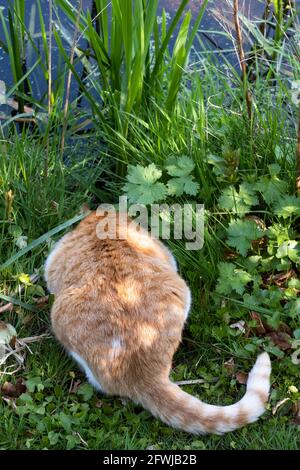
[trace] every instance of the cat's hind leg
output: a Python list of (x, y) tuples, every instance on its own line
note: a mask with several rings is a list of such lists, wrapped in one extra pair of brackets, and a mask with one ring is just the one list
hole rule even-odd
[(98, 391), (104, 392), (103, 391), (103, 389), (99, 381), (95, 376), (85, 360), (77, 353), (73, 351), (69, 351), (72, 358), (76, 361), (84, 373), (85, 373), (89, 383)]

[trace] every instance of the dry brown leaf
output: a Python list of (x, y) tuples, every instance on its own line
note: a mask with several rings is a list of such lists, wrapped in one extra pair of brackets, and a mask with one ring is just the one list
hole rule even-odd
[(279, 331), (282, 332), (287, 333), (289, 335), (293, 334), (292, 333), (292, 329), (286, 324), (282, 322), (281, 322), (279, 326)]
[(256, 223), (257, 226), (263, 231), (265, 231), (267, 228), (265, 223), (262, 219), (255, 215), (246, 215), (244, 219), (251, 220)]
[(285, 287), (286, 285), (286, 281), (287, 281), (294, 277), (297, 278), (296, 272), (292, 269), (286, 272), (282, 272), (275, 275), (271, 275), (269, 276), (265, 279), (265, 283), (269, 285), (270, 284), (274, 284), (279, 287)]
[(235, 377), (238, 383), (241, 384), (246, 384), (248, 379), (248, 373), (242, 372), (243, 371), (236, 373)]
[(292, 344), (292, 338), (286, 333), (281, 331), (275, 332), (277, 331), (274, 331), (269, 333), (265, 336), (267, 337), (277, 346), (283, 351), (285, 351), (291, 349), (292, 347), (291, 342)]
[(25, 382), (23, 378), (19, 377), (16, 382), (16, 384), (14, 384), (10, 382), (6, 382), (2, 385), (0, 389), (2, 394), (6, 397), (12, 398), (16, 398), (26, 391), (26, 387)]

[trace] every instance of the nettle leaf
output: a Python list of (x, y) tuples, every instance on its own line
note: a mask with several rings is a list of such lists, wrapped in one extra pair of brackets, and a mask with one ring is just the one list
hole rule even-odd
[(223, 190), (220, 197), (218, 201), (220, 208), (230, 211), (234, 213), (243, 215), (250, 210), (251, 206), (256, 206), (259, 202), (257, 197), (255, 194), (255, 190), (251, 184), (247, 183), (242, 183), (239, 188), (239, 192), (237, 192), (233, 185)]
[(279, 247), (277, 251), (276, 256), (277, 258), (281, 258), (288, 257), (291, 261), (296, 262), (300, 262), (300, 246), (298, 242), (294, 240), (290, 240), (282, 243)]
[(127, 180), (132, 183), (137, 184), (142, 184), (144, 183), (153, 184), (162, 176), (162, 171), (156, 167), (157, 166), (153, 163), (144, 168), (142, 165), (128, 165), (128, 171)]
[(245, 292), (245, 287), (253, 278), (250, 274), (243, 270), (237, 268), (233, 263), (229, 263), (221, 262), (219, 265), (219, 275), (218, 282), (216, 288), (217, 292), (224, 294), (229, 294), (234, 291), (241, 295)]
[(263, 198), (268, 205), (270, 205), (280, 200), (287, 189), (287, 183), (278, 179), (276, 180), (272, 179), (267, 178), (269, 177), (261, 177), (255, 186), (257, 190), (261, 193)]
[(184, 176), (176, 178), (172, 178), (168, 181), (167, 185), (168, 189), (168, 194), (171, 195), (181, 196), (184, 193), (191, 195), (196, 196), (197, 193), (199, 189), (199, 184), (194, 181), (193, 182), (194, 177), (190, 175), (191, 176)]
[(288, 186), (287, 182), (280, 180), (277, 175), (280, 173), (281, 169), (278, 164), (272, 164), (268, 166), (269, 170), (270, 176), (263, 176), (259, 178), (255, 186), (255, 187), (261, 194), (266, 203), (270, 205), (280, 200), (286, 191), (287, 193)]
[(300, 198), (299, 198), (295, 196), (291, 196), (285, 195), (287, 196), (282, 196), (277, 202), (275, 205), (274, 209), (274, 213), (278, 216), (283, 218), (286, 219), (294, 215), (300, 215)]
[(169, 157), (166, 163), (166, 169), (169, 175), (175, 177), (182, 177), (190, 175), (190, 174), (194, 169), (195, 165), (193, 160), (189, 157), (185, 155), (183, 155), (179, 157), (175, 156)]
[(173, 195), (180, 196), (185, 193), (189, 195), (196, 196), (199, 189), (199, 184), (194, 181), (194, 176), (190, 174), (193, 170), (195, 166), (194, 162), (189, 156), (184, 155), (179, 157), (173, 156), (168, 159), (166, 164), (166, 168), (169, 175), (174, 177), (169, 180), (167, 185), (168, 189), (168, 194)]
[(135, 166), (131, 165), (128, 166), (127, 182), (122, 188), (127, 194), (130, 203), (150, 204), (161, 201), (166, 196), (166, 187), (164, 184), (156, 181), (162, 176), (162, 172), (153, 163), (145, 167), (138, 165)]
[(252, 220), (239, 220), (233, 220), (231, 221), (227, 230), (227, 236), (228, 234), (227, 243), (228, 245), (236, 249), (242, 256), (246, 256), (248, 251), (251, 247), (253, 241), (258, 239), (264, 236), (264, 231)]

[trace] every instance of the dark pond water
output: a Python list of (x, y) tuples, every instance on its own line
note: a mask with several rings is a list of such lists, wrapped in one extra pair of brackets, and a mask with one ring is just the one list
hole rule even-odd
[[(200, 36), (204, 43), (217, 53), (221, 51), (229, 55), (229, 60), (233, 61), (236, 60), (232, 44), (226, 37), (216, 33), (222, 31), (220, 20), (226, 21), (229, 28), (232, 21), (232, 1), (224, 0), (210, 0), (208, 7), (201, 24), (200, 29)], [(39, 16), (35, 0), (26, 0), (26, 21), (35, 37), (36, 43), (38, 47), (42, 47), (41, 40), (39, 33)], [(252, 19), (261, 18), (264, 10), (264, 0), (240, 0), (240, 7), (247, 16)], [(9, 60), (6, 53), (0, 47), (0, 79), (5, 81), (8, 88), (12, 83), (12, 78), (10, 69)], [(165, 8), (170, 19), (174, 15), (180, 3), (180, 0), (159, 0), (159, 13)], [(45, 84), (38, 72), (34, 72), (31, 76), (31, 83), (36, 96), (42, 96), (45, 91)], [(46, 25), (48, 25), (49, 17), (49, 9), (48, 0), (40, 0)], [(192, 10), (194, 18), (198, 13), (201, 0), (190, 0), (189, 7)], [(58, 63), (58, 50), (53, 40), (53, 62), (54, 76), (57, 71)], [(27, 56), (27, 70), (33, 65), (36, 59), (32, 48), (29, 48)], [(72, 26), (66, 17), (60, 13), (60, 19), (65, 29), (70, 32), (70, 37), (72, 37)], [(7, 9), (9, 4), (9, 0), (0, 0), (0, 7), (2, 7), (5, 16), (7, 16)], [(83, 0), (83, 7), (85, 10), (91, 8), (92, 0)], [(0, 40), (5, 41), (3, 29), (0, 22)], [(199, 42), (195, 41), (195, 49), (199, 48)], [(65, 46), (67, 51), (69, 47), (66, 42)], [(82, 47), (86, 46), (83, 40)]]

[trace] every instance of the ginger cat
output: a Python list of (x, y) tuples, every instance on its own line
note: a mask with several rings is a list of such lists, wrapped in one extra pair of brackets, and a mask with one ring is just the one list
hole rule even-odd
[(46, 261), (45, 276), (49, 290), (56, 295), (51, 314), (53, 331), (58, 339), (85, 372), (89, 381), (96, 389), (108, 394), (128, 397), (171, 426), (195, 434), (212, 433), (221, 434), (255, 421), (264, 411), (269, 392), (271, 366), (268, 354), (264, 353), (260, 355), (249, 375), (246, 394), (239, 402), (229, 406), (214, 406), (205, 403), (183, 391), (169, 379), (173, 356), (181, 340), (182, 330), (190, 308), (191, 298), (189, 288), (177, 272), (176, 264), (170, 252), (161, 242), (153, 238), (143, 229), (137, 230), (130, 219), (126, 217), (127, 239), (118, 238), (123, 228), (118, 215), (110, 212), (107, 217), (117, 223), (117, 239), (99, 239), (96, 232), (97, 225), (104, 216), (100, 217), (93, 211), (74, 230), (67, 234), (58, 242)]

